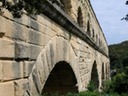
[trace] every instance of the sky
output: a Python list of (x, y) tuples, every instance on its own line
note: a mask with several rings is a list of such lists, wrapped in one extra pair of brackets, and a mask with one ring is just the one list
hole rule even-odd
[(90, 0), (91, 4), (96, 15), (102, 29), (105, 35), (106, 39), (108, 43), (108, 45), (120, 43), (123, 41), (128, 40), (128, 21), (122, 20), (121, 20), (128, 12), (128, 5), (125, 5), (126, 0)]

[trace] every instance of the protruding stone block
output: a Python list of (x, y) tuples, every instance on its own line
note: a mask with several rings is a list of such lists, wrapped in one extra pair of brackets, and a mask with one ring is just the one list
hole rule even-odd
[(14, 58), (15, 56), (15, 46), (13, 41), (8, 40), (4, 39), (0, 39), (0, 57), (3, 58)]
[[(24, 73), (24, 76), (22, 77), (29, 77), (29, 76), (32, 71), (32, 69), (35, 63), (35, 61), (25, 61), (23, 62), (24, 64), (24, 71), (23, 69)], [(43, 74), (43, 73), (42, 72), (42, 74)]]
[(39, 96), (39, 93), (37, 88), (35, 84), (35, 80), (34, 82), (33, 79), (32, 73), (31, 76), (28, 78), (29, 82), (29, 86), (30, 90), (29, 93), (30, 91), (30, 96)]
[(30, 45), (30, 57), (32, 60), (36, 60), (39, 54), (43, 48), (39, 46), (34, 45)]
[(15, 95), (16, 96), (27, 96), (25, 95), (27, 91), (27, 93), (28, 93), (30, 89), (29, 88), (29, 84), (28, 79), (22, 79), (20, 80), (14, 81)]
[(20, 78), (24, 77), (23, 76), (23, 63), (22, 62), (8, 61), (2, 61), (3, 68), (2, 71), (3, 69), (2, 74), (3, 76), (2, 80), (4, 81), (5, 80), (12, 80)]
[(0, 83), (0, 95), (3, 96), (15, 96), (14, 91), (15, 91), (14, 88), (14, 83), (12, 82), (7, 82), (3, 83)]
[(15, 45), (15, 58), (19, 58), (17, 59), (22, 58), (30, 58), (30, 45), (26, 43), (16, 42)]
[(4, 33), (6, 32), (6, 25), (5, 21), (6, 19), (4, 17), (0, 16), (0, 34), (1, 32)]

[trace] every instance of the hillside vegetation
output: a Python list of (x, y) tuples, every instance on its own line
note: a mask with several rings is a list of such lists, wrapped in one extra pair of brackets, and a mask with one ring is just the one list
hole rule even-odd
[(109, 50), (111, 65), (111, 69), (115, 69), (115, 67), (118, 71), (119, 70), (123, 71), (128, 65), (128, 41), (124, 41), (124, 42), (118, 44), (114, 44), (109, 46)]
[[(113, 76), (111, 73), (112, 78), (111, 76), (112, 79), (110, 83), (109, 81), (109, 88), (108, 86), (107, 91), (109, 91), (110, 93), (110, 91), (119, 93), (120, 94), (124, 93), (128, 93), (128, 41), (124, 41), (124, 42), (117, 44), (111, 45), (109, 46), (110, 62), (111, 70), (116, 70), (114, 71), (115, 73)], [(128, 94), (126, 95), (128, 96)]]

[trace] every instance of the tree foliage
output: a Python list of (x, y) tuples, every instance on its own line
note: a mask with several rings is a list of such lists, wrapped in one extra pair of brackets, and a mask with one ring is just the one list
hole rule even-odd
[(120, 70), (123, 69), (123, 71), (126, 67), (127, 65), (128, 67), (128, 41), (125, 41), (119, 44), (110, 45), (109, 48), (110, 59), (111, 65), (111, 69), (115, 69), (115, 68)]
[(116, 69), (117, 72), (115, 76), (113, 78), (112, 76), (112, 80), (109, 84), (109, 87), (107, 87), (107, 91), (111, 92), (109, 91), (111, 91), (119, 93), (119, 94), (126, 93), (128, 92), (128, 41), (125, 41), (119, 44), (110, 45), (109, 47), (110, 61), (111, 65), (111, 69)]
[[(111, 81), (107, 81), (107, 86), (105, 92), (108, 93), (113, 93), (124, 94), (122, 93), (128, 94), (128, 75), (127, 75), (123, 72), (121, 73), (119, 73), (113, 77)], [(122, 96), (122, 95), (121, 94), (121, 96)]]
[[(120, 20), (124, 20), (128, 21), (128, 14), (125, 14), (127, 15)], [(128, 5), (128, 0), (127, 0), (125, 4)]]
[(24, 9), (28, 14), (38, 14), (42, 13), (42, 6), (45, 0), (0, 0), (1, 4), (2, 2), (1, 9), (2, 11), (2, 8), (5, 8), (11, 12), (14, 17), (20, 17), (22, 14)]

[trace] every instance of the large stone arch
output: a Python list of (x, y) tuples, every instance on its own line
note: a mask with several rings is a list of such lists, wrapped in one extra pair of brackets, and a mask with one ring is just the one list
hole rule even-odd
[(102, 77), (101, 75), (102, 79), (102, 87), (104, 87), (105, 79), (105, 71), (104, 73), (105, 69), (105, 65), (106, 64), (102, 63)]
[(57, 37), (52, 38), (49, 42), (43, 49), (40, 53), (38, 57), (37, 56), (37, 61), (35, 63), (31, 73), (28, 79), (29, 79), (29, 84), (30, 90), (29, 94), (32, 94), (29, 96), (39, 96), (39, 94), (41, 94), (43, 88), (52, 70), (56, 65), (59, 62), (66, 62), (71, 68), (73, 72), (75, 77), (76, 77), (76, 82), (79, 83), (78, 77), (79, 78), (78, 70), (77, 57), (76, 57), (74, 52), (71, 46), (68, 42), (68, 41), (62, 38), (63, 37), (59, 37), (55, 36)]

